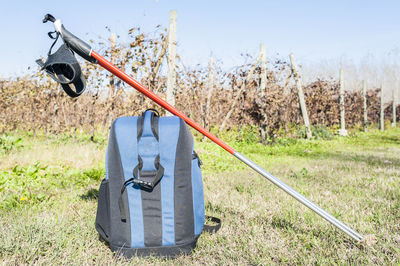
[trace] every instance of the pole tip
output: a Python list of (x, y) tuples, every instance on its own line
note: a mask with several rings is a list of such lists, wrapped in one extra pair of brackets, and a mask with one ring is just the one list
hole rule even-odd
[(362, 238), (358, 243), (359, 244), (362, 246), (367, 247), (372, 246), (377, 243), (377, 239), (375, 235), (371, 234), (369, 235), (367, 235), (363, 237)]

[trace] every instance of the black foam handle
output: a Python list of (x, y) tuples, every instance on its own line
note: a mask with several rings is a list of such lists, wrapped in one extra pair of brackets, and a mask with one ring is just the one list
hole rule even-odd
[(90, 56), (91, 50), (91, 49), (90, 45), (86, 43), (77, 37), (67, 30), (66, 30), (64, 26), (62, 24), (60, 34), (66, 44), (75, 52), (83, 58), (93, 63), (97, 63), (97, 60)]

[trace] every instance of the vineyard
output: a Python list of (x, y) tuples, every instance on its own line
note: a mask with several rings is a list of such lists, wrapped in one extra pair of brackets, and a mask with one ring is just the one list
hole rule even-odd
[[(264, 130), (266, 134), (262, 135), (260, 130), (259, 140), (265, 141), (273, 139), (278, 136), (291, 136), (295, 130), (301, 129), (303, 120), (301, 115), (297, 93), (289, 63), (283, 60), (268, 62), (267, 77), (265, 91), (260, 89), (260, 79), (261, 67), (244, 64), (224, 71), (216, 65), (211, 73), (208, 68), (199, 66), (188, 67), (182, 62), (178, 53), (176, 71), (175, 106), (193, 119), (209, 129), (216, 131), (223, 129), (239, 129), (250, 125)], [(118, 80), (100, 69), (97, 65), (83, 63), (85, 76), (90, 77), (87, 82), (87, 93), (73, 100), (61, 92), (61, 88), (47, 76), (39, 73), (39, 69), (32, 74), (19, 78), (0, 80), (0, 132), (19, 130), (37, 133), (85, 132), (93, 136), (107, 131), (113, 119), (120, 116), (137, 115), (149, 107), (158, 108), (142, 95), (128, 88)], [(135, 27), (128, 32), (130, 43), (118, 43), (116, 37), (97, 43), (108, 59), (162, 97), (166, 97), (165, 55), (167, 50), (168, 37), (165, 31), (159, 29), (150, 34), (143, 33)], [(318, 127), (338, 128), (340, 115), (339, 100), (339, 81), (317, 79), (303, 86), (303, 88), (311, 125)], [(346, 124), (353, 128), (362, 125), (363, 101), (360, 87), (345, 91)], [(380, 88), (368, 88), (367, 92), (368, 122), (374, 124), (379, 122), (379, 98)], [(386, 119), (392, 117), (392, 104), (387, 104), (384, 111)], [(251, 55), (244, 55), (244, 61), (251, 61)], [(400, 119), (400, 106), (397, 106), (397, 119)]]
[[(38, 265), (71, 264), (76, 265), (148, 265), (148, 264), (182, 265), (309, 265), (310, 264), (398, 265), (400, 261), (400, 164), (397, 158), (400, 150), (400, 127), (395, 124), (400, 120), (396, 67), (373, 65), (376, 75), (366, 67), (361, 75), (341, 62), (336, 76), (306, 75), (305, 60), (300, 57), (300, 64), (296, 65), (294, 55), (267, 58), (265, 44), (261, 44), (259, 54), (242, 53), (238, 65), (227, 67), (221, 60), (211, 58), (208, 66), (185, 61), (176, 42), (176, 11), (170, 11), (170, 29), (164, 29), (158, 25), (153, 31), (143, 32), (138, 26), (127, 31), (126, 36), (118, 36), (107, 26), (109, 37), (89, 40), (96, 52), (88, 48), (85, 54), (100, 64), (89, 63), (78, 57), (86, 82), (86, 92), (75, 98), (67, 96), (60, 86), (38, 67), (30, 69), (21, 77), (0, 78), (0, 265), (40, 264)], [(178, 208), (192, 205), (187, 201), (181, 204), (175, 199), (182, 186), (178, 156), (169, 155), (172, 146), (163, 146), (165, 142), (172, 143), (170, 135), (189, 147), (187, 155), (179, 157), (198, 159), (198, 178), (204, 187), (200, 187), (206, 215), (222, 218), (221, 230), (211, 233), (200, 228), (201, 235), (193, 252), (175, 259), (135, 256), (128, 260), (109, 250), (94, 227), (99, 203), (113, 194), (100, 184), (117, 187), (118, 198), (142, 187), (147, 210), (159, 211), (147, 202), (159, 202), (163, 249), (165, 221), (190, 217)], [(151, 115), (137, 123), (137, 138), (129, 135), (132, 129), (125, 126), (126, 143), (116, 137), (108, 147), (108, 133), (114, 120), (121, 116), (140, 116), (149, 107), (158, 110), (162, 116), (171, 114), (99, 66), (104, 61), (99, 54), (200, 125), (185, 121), (200, 132), (194, 132), (195, 152), (191, 141), (167, 128), (167, 140), (158, 133), (165, 130)], [(160, 187), (160, 198), (172, 177), (173, 197), (162, 202), (154, 192)], [(142, 157), (150, 163), (149, 150), (154, 149), (154, 167), (158, 169), (149, 171), (143, 166)], [(138, 139), (135, 152), (128, 149), (129, 156), (119, 150), (132, 139)], [(56, 31), (69, 46), (58, 26), (63, 24), (48, 14), (44, 18), (56, 25)], [(116, 180), (115, 169), (120, 161), (122, 191), (119, 186), (112, 184)], [(130, 156), (136, 153), (137, 166), (129, 168), (122, 161), (132, 163)], [(170, 174), (164, 174), (164, 160), (174, 167)], [(173, 205), (173, 218), (169, 219), (165, 205)], [(140, 179), (154, 172), (153, 184)], [(176, 110), (160, 100), (159, 104), (174, 114)], [(189, 182), (194, 182), (194, 170), (188, 171)], [(139, 202), (131, 196), (125, 201), (130, 204)], [(156, 221), (153, 214), (145, 221)], [(140, 227), (131, 226), (135, 235)], [(115, 220), (127, 221), (122, 215)], [(155, 250), (161, 246), (145, 246)], [(152, 131), (152, 137), (142, 132)], [(148, 139), (141, 141), (142, 133)]]

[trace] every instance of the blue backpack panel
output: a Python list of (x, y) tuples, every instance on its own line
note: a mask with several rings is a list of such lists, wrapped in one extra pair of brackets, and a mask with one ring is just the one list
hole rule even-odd
[(151, 255), (165, 257), (174, 257), (181, 254), (188, 254), (195, 248), (198, 238), (203, 230), (212, 231), (218, 230), (220, 226), (220, 219), (213, 218), (217, 226), (204, 225), (205, 220), (204, 201), (202, 177), (200, 166), (201, 162), (194, 149), (193, 137), (186, 124), (181, 118), (175, 116), (167, 117), (159, 117), (155, 110), (147, 110), (141, 117), (121, 117), (115, 120), (110, 130), (109, 141), (106, 157), (106, 177), (100, 184), (97, 215), (95, 226), (101, 237), (107, 242), (112, 250), (126, 257)]

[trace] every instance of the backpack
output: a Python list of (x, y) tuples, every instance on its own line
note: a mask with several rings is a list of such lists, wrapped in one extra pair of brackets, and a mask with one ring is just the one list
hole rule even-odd
[(173, 257), (183, 254), (188, 254), (195, 248), (198, 238), (203, 231), (214, 232), (220, 228), (220, 220), (214, 217), (210, 218), (216, 225), (204, 225), (205, 217), (202, 176), (200, 167), (202, 163), (194, 149), (193, 137), (183, 119), (177, 116), (159, 117), (158, 112), (150, 108), (138, 117), (120, 117), (113, 122), (109, 135), (109, 141), (106, 156), (106, 177), (101, 183), (98, 196), (98, 206), (95, 226), (101, 238), (107, 242), (111, 250), (128, 258), (135, 256), (148, 256)]

